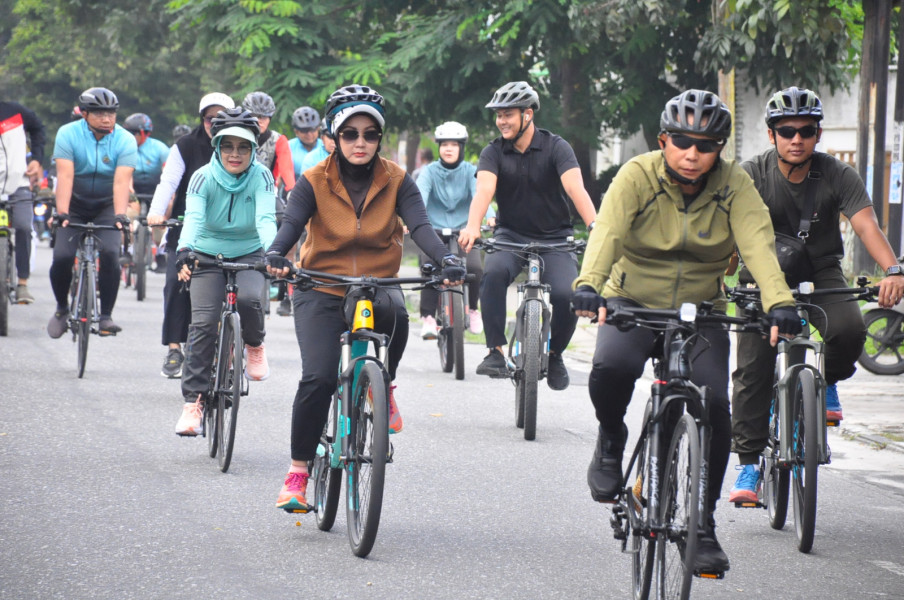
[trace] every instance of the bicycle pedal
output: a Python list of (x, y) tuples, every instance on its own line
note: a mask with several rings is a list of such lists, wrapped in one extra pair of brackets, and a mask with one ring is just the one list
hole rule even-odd
[(295, 514), (306, 514), (310, 512), (316, 512), (316, 510), (311, 506), (303, 509), (299, 508), (290, 508), (284, 509), (286, 513)]
[(116, 336), (118, 332), (107, 331), (101, 330), (97, 332), (99, 336), (104, 337)]
[(827, 420), (826, 423), (827, 427), (836, 427), (840, 426), (840, 420)]
[(699, 571), (695, 571), (693, 575), (702, 579), (706, 579), (719, 580), (724, 578), (725, 573), (723, 572)]
[(735, 507), (740, 508), (767, 508), (764, 504), (758, 501), (754, 502), (748, 501), (740, 501), (738, 502), (734, 502)]

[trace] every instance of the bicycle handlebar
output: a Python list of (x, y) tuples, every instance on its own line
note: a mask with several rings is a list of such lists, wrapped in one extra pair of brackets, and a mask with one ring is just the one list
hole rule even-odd
[(742, 317), (735, 317), (720, 313), (713, 312), (711, 303), (705, 302), (698, 306), (686, 302), (679, 309), (656, 309), (628, 306), (617, 306), (608, 311), (606, 317), (606, 324), (613, 325), (622, 330), (627, 330), (637, 325), (652, 328), (665, 322), (678, 325), (695, 330), (699, 325), (709, 323), (718, 323), (738, 326), (739, 331), (765, 333), (769, 333), (770, 326), (765, 317), (757, 313)]
[(496, 251), (531, 252), (547, 249), (550, 250), (564, 250), (578, 252), (583, 252), (586, 247), (586, 241), (582, 240), (576, 240), (570, 236), (563, 242), (544, 242), (534, 241), (525, 243), (515, 242), (510, 242), (493, 238), (475, 240), (474, 247), (483, 250), (489, 254)]
[[(864, 300), (868, 301), (875, 300), (879, 292), (879, 286), (864, 286), (849, 288), (836, 288), (814, 289), (811, 282), (804, 282), (795, 290), (791, 290), (792, 296), (802, 304), (806, 304), (808, 299), (814, 297), (834, 295), (852, 295), (854, 300)], [(760, 302), (760, 288), (753, 288), (734, 287), (726, 289), (726, 294), (730, 300), (736, 303), (740, 300)], [(861, 279), (858, 283), (864, 284), (869, 282)]]
[[(335, 285), (349, 285), (384, 286), (418, 284), (434, 287), (443, 285), (443, 281), (434, 276), (410, 277), (399, 277), (383, 278), (368, 276), (349, 276), (296, 268), (292, 267), (288, 277), (278, 279), (275, 281), (290, 283), (295, 285), (302, 289), (311, 289), (315, 287), (327, 287)], [(266, 272), (267, 262), (258, 263)], [(317, 280), (327, 280), (331, 282)]]
[(137, 220), (141, 226), (156, 227), (162, 227), (171, 228), (181, 226), (185, 223), (181, 219), (168, 219), (162, 223), (157, 224), (149, 225), (147, 221), (147, 217), (139, 217)]

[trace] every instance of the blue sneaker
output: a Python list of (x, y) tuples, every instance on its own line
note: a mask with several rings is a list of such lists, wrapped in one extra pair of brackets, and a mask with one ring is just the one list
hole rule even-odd
[(842, 408), (838, 396), (836, 384), (827, 385), (826, 392), (826, 417), (827, 421), (840, 421), (843, 419)]
[(758, 503), (757, 491), (761, 482), (761, 473), (757, 466), (752, 464), (748, 465), (739, 466), (740, 473), (729, 495), (729, 502), (735, 503), (748, 502)]

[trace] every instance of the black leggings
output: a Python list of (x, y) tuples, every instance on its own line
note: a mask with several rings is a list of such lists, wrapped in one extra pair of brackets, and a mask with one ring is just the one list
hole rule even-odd
[[(327, 419), (332, 396), (336, 389), (341, 349), (339, 335), (348, 329), (343, 312), (343, 297), (315, 290), (305, 291), (294, 290), (293, 298), (296, 335), (302, 359), (302, 375), (294, 401), (291, 434), (291, 459), (298, 461), (309, 461), (314, 458), (317, 445)], [(409, 325), (402, 292), (397, 288), (380, 289), (374, 302), (374, 330), (391, 336), (386, 366), (391, 379), (395, 379), (397, 367), (407, 345)]]
[[(624, 418), (634, 390), (636, 380), (642, 375), (645, 364), (655, 350), (656, 332), (638, 326), (628, 331), (620, 331), (612, 326), (603, 326), (599, 330), (589, 383), (590, 396), (602, 429), (611, 438), (620, 438), (623, 434)], [(707, 505), (710, 512), (714, 511), (720, 492), (730, 453), (731, 429), (728, 394), (729, 360), (729, 333), (722, 325), (714, 324), (700, 329), (699, 333), (705, 339), (698, 342), (691, 356), (693, 372), (692, 380), (697, 386), (708, 385), (709, 418), (712, 430), (709, 459), (710, 469), (707, 494)], [(609, 298), (608, 307), (637, 304), (619, 298)]]
[[(476, 311), (478, 307), (480, 283), (483, 273), (480, 250), (472, 249), (468, 254), (458, 254), (465, 258), (466, 272), (475, 276), (473, 281), (468, 284), (468, 308)], [(420, 313), (422, 317), (436, 315), (439, 302), (440, 291), (432, 288), (424, 288), (420, 293)], [(421, 251), (419, 254), (420, 266), (433, 262)], [(438, 230), (437, 234), (446, 242), (446, 238)]]

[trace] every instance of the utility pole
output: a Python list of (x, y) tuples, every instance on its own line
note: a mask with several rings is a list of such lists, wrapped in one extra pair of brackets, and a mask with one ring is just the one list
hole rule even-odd
[(898, 50), (898, 62), (894, 108), (894, 136), (889, 196), (887, 236), (896, 256), (900, 256), (902, 249), (902, 219), (904, 215), (902, 211), (902, 200), (904, 200), (904, 152), (904, 75), (904, 20), (904, 10), (900, 10), (899, 15), (897, 46)]

